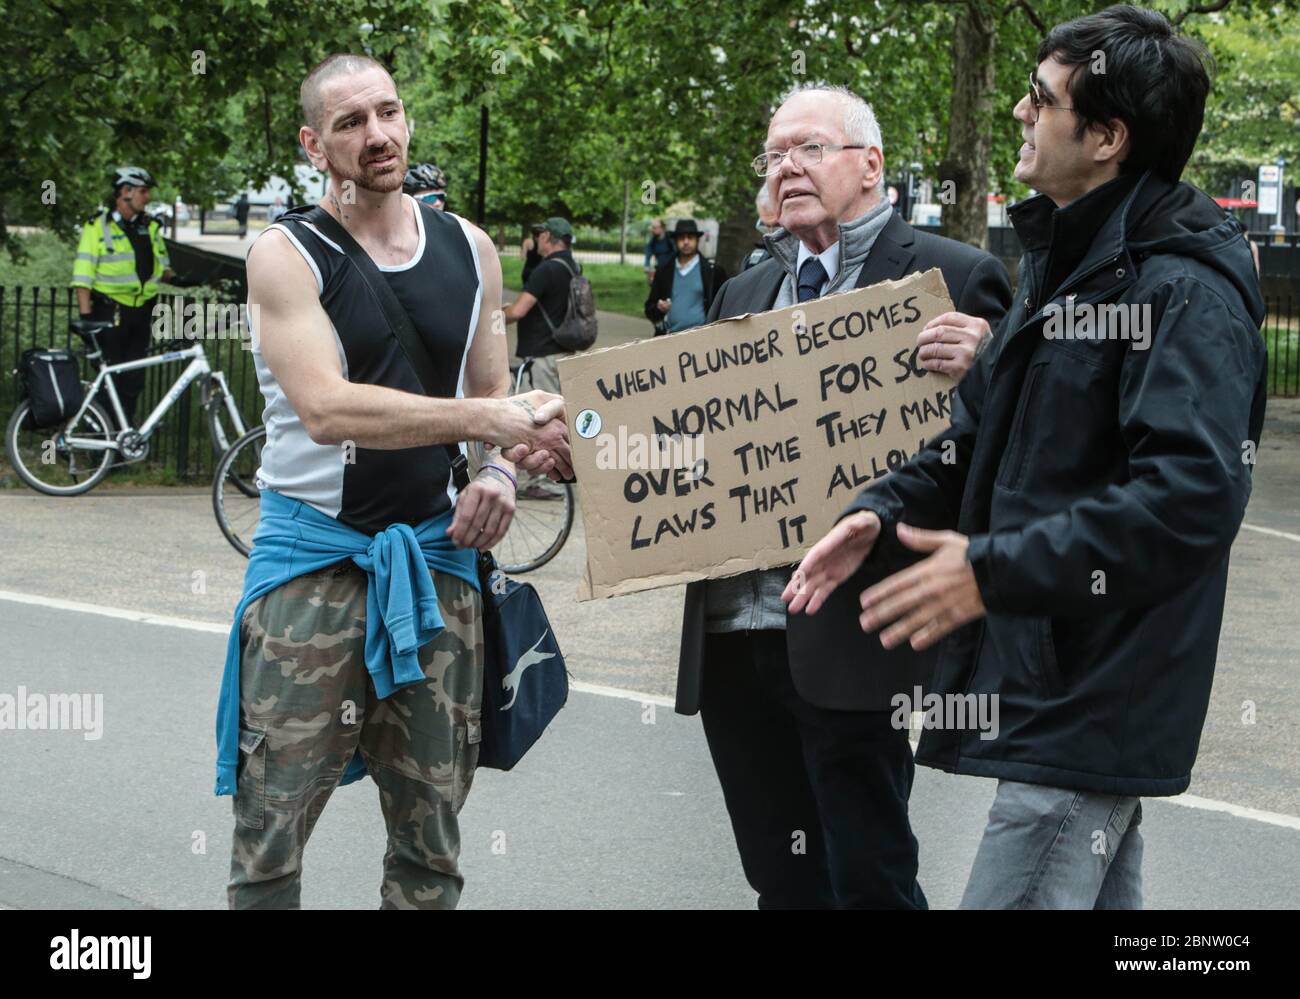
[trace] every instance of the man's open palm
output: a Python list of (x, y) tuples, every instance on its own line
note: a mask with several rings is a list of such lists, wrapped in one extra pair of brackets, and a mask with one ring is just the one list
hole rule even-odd
[(881, 524), (877, 514), (861, 511), (843, 519), (809, 551), (795, 571), (782, 596), (788, 607), (788, 612), (815, 614), (839, 585), (856, 572), (870, 552), (880, 531)]

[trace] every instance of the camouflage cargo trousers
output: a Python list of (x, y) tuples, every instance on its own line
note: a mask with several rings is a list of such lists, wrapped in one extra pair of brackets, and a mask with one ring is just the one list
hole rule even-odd
[(377, 787), (388, 836), (380, 895), (381, 909), (455, 908), (461, 892), (458, 815), (471, 785), (479, 749), (483, 667), (482, 605), (478, 592), (462, 580), (440, 571), (433, 576), (445, 629), (418, 652), (426, 681), (378, 699), (365, 663), (367, 575), (350, 560), (286, 582), (249, 605), (241, 621), (241, 707), (235, 817), (228, 899), (230, 908), (299, 908), (303, 850), (331, 794), (358, 748)]

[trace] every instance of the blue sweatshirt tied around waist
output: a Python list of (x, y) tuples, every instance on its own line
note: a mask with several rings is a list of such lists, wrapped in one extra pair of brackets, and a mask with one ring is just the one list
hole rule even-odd
[[(218, 753), (215, 794), (234, 795), (239, 754), (241, 623), (245, 609), (255, 600), (284, 583), (349, 558), (367, 574), (365, 661), (378, 697), (385, 698), (397, 690), (425, 680), (418, 658), (418, 651), (445, 628), (431, 572), (448, 572), (479, 590), (474, 549), (459, 549), (446, 534), (454, 509), (413, 527), (395, 523), (372, 537), (343, 524), (307, 504), (271, 490), (260, 491), (260, 520), (245, 577), (243, 593), (234, 613), (219, 698), (216, 725)], [(366, 775), (364, 763), (358, 752), (344, 773), (339, 784), (348, 784)]]

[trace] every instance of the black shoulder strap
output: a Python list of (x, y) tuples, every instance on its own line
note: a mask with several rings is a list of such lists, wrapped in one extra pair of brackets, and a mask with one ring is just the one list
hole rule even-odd
[[(339, 245), (379, 303), (392, 332), (415, 371), (426, 395), (433, 396), (436, 383), (435, 364), (425, 344), (413, 327), (409, 315), (372, 259), (339, 222), (318, 204), (293, 212), (314, 225), (327, 237)], [(463, 490), (469, 483), (466, 458), (457, 445), (445, 444), (457, 490)]]
[(560, 263), (569, 271), (571, 277), (576, 277), (581, 273), (581, 269), (580, 265), (577, 265), (578, 269), (576, 270), (565, 260), (558, 254), (553, 258)]

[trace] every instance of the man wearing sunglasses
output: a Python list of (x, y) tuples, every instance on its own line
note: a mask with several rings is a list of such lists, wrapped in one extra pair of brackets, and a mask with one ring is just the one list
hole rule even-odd
[[(780, 598), (791, 571), (789, 567), (690, 584), (686, 592), (676, 708), (682, 714), (700, 713), (747, 879), (763, 908), (921, 908), (927, 904), (917, 880), (917, 845), (909, 826), (907, 805), (914, 769), (906, 724), (891, 725), (890, 697), (923, 681), (926, 662), (909, 650), (887, 653), (858, 629), (852, 606), (832, 610), (815, 620), (788, 617)], [(868, 103), (846, 90), (817, 86), (791, 91), (770, 121), (765, 150), (751, 166), (766, 182), (780, 228), (764, 238), (772, 256), (725, 283), (714, 298), (708, 321), (778, 308), (939, 267), (958, 310), (924, 333), (921, 363), (963, 366), (956, 348), (969, 329), (977, 341), (1009, 306), (1009, 277), (997, 259), (971, 246), (912, 230), (884, 198), (882, 139)]]
[(446, 178), (444, 172), (433, 163), (421, 163), (408, 169), (403, 184), (403, 191), (417, 200), (429, 204), (438, 210), (446, 210), (447, 205), (446, 186)]
[(1204, 48), (1182, 36), (1158, 12), (1122, 5), (1056, 26), (1040, 45), (1029, 92), (1012, 111), (1023, 137), (1015, 176), (1041, 193), (1009, 210), (1023, 247), (1016, 301), (994, 340), (958, 388), (951, 427), (887, 479), (864, 490), (835, 528), (808, 553), (785, 596), (792, 614), (816, 611), (837, 587), (860, 595), (848, 575), (880, 546), (901, 544), (928, 557), (860, 594), (861, 623), (887, 648), (941, 646), (932, 688), (943, 697), (996, 705), (999, 724), (993, 735), (937, 726), (922, 731), (917, 761), (946, 771), (996, 778), (999, 784), (961, 905), (968, 908), (1139, 908), (1142, 903), (1141, 797), (1177, 795), (1187, 789), (1209, 703), (1232, 543), (1244, 516), (1265, 406), (1265, 352), (1258, 329), (1265, 310), (1243, 228), (1202, 192), (1178, 180), (1200, 133), (1209, 82)]

